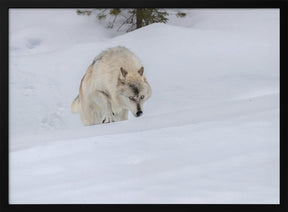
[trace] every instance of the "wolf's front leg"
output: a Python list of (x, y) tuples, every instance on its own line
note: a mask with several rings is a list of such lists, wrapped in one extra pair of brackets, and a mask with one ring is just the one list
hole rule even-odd
[(102, 119), (102, 123), (108, 123), (113, 122), (115, 121), (114, 116), (114, 114), (112, 110), (111, 102), (111, 98), (109, 94), (105, 92), (101, 91), (99, 91), (99, 94), (101, 101), (103, 115)]

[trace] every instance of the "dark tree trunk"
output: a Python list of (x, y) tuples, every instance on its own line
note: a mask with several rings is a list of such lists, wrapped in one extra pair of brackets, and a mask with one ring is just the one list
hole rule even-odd
[(142, 9), (136, 9), (136, 27), (137, 29), (142, 27), (143, 25), (143, 24)]

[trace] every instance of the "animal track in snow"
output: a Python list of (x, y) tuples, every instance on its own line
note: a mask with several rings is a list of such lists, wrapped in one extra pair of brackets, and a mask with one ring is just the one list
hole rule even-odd
[(53, 112), (49, 113), (49, 111), (43, 118), (42, 116), (41, 123), (41, 129), (58, 129), (62, 127), (63, 125), (62, 115), (64, 110), (64, 108), (61, 103), (57, 104), (57, 109)]
[(28, 96), (29, 96), (34, 93), (34, 88), (35, 90), (34, 86), (30, 85), (28, 85), (24, 87), (23, 91), (23, 95)]
[(32, 49), (38, 46), (42, 43), (41, 39), (37, 38), (31, 38), (27, 40), (26, 47), (30, 49)]

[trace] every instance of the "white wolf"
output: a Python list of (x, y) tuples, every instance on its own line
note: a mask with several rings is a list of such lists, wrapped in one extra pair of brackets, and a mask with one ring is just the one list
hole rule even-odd
[(138, 117), (142, 115), (143, 111), (143, 104), (151, 95), (151, 88), (144, 75), (144, 69), (139, 60), (133, 53), (126, 48), (118, 46), (108, 49), (100, 54), (94, 59), (92, 64), (88, 68), (83, 78), (82, 78), (79, 90), (79, 95), (76, 97), (71, 106), (72, 112), (79, 112), (84, 125), (90, 125), (124, 120), (128, 120), (128, 110), (130, 110), (134, 116)]

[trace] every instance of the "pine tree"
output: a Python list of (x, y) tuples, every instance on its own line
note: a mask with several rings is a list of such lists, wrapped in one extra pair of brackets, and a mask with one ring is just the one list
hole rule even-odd
[[(109, 19), (107, 26), (109, 28), (113, 28), (119, 26), (117, 30), (121, 30), (125, 26), (127, 32), (146, 26), (153, 23), (167, 23), (168, 19), (167, 16), (170, 15), (166, 11), (162, 9), (162, 10), (154, 8), (141, 8), (127, 9), (112, 8), (108, 9), (99, 9), (93, 10), (99, 20), (105, 20)], [(77, 10), (77, 14), (82, 15), (91, 15), (93, 11), (91, 10)], [(182, 12), (179, 12), (175, 15), (178, 17), (184, 17), (186, 14)]]

